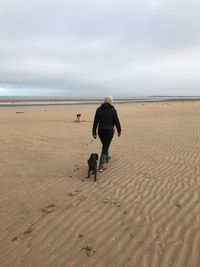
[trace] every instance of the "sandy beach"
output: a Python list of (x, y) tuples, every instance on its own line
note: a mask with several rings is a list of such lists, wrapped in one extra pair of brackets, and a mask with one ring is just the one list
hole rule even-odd
[[(122, 126), (122, 134), (119, 139), (115, 133), (110, 149), (112, 160), (103, 173), (98, 173), (96, 184), (92, 178), (87, 179), (87, 160), (92, 152), (100, 153), (101, 148), (99, 139), (92, 139), (91, 128), (97, 104), (85, 105), (0, 107), (0, 183), (0, 267), (200, 267), (200, 101), (191, 101), (115, 104)], [(82, 114), (80, 123), (75, 122), (76, 113)]]

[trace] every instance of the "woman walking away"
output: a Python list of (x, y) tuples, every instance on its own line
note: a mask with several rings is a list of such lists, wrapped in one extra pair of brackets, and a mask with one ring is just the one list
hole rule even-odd
[(109, 155), (108, 150), (114, 134), (114, 128), (116, 127), (118, 135), (119, 137), (121, 134), (121, 127), (117, 112), (113, 105), (113, 98), (110, 96), (106, 96), (104, 102), (99, 108), (97, 108), (94, 120), (93, 125), (92, 133), (94, 138), (96, 139), (97, 135), (96, 131), (98, 126), (98, 135), (101, 141), (102, 145), (102, 151), (100, 159), (99, 167), (99, 171), (102, 172), (104, 169), (104, 164), (110, 160), (111, 158)]

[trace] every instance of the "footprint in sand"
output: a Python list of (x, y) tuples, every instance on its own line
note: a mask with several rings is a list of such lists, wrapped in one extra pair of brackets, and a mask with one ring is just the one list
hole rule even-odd
[(79, 206), (82, 202), (86, 200), (88, 198), (84, 195), (82, 196), (77, 199), (76, 200), (73, 204), (72, 206), (74, 207)]
[(107, 203), (112, 204), (117, 207), (121, 207), (121, 205), (115, 200), (111, 200), (110, 197), (108, 197), (102, 202), (105, 204), (109, 204)]
[(73, 170), (75, 172), (79, 170), (79, 166), (78, 168), (76, 164)]
[(12, 241), (16, 241), (18, 238), (18, 236), (16, 236), (12, 238)]
[(96, 252), (97, 251), (90, 246), (91, 245), (87, 245), (85, 246), (80, 250), (84, 250), (87, 256), (89, 257), (95, 254)]
[(129, 236), (131, 237), (129, 238), (135, 238), (135, 236), (132, 232)]
[(33, 230), (34, 229), (30, 226), (21, 234), (25, 235), (30, 234)]
[(69, 196), (75, 196), (76, 195), (81, 191), (78, 189), (74, 191), (69, 193)]
[(83, 238), (83, 234), (79, 234), (78, 237), (79, 238)]
[(53, 210), (54, 212), (56, 208), (55, 204), (51, 204), (46, 207), (42, 209), (42, 213), (45, 215), (46, 215), (53, 212)]
[(21, 235), (27, 235), (32, 233), (33, 229), (30, 225), (25, 231), (19, 234), (11, 239), (12, 241), (16, 241), (19, 237)]

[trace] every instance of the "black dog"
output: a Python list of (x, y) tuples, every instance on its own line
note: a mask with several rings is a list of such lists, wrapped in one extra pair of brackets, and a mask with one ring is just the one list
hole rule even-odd
[(92, 153), (90, 156), (90, 157), (87, 162), (88, 162), (88, 174), (87, 178), (91, 177), (90, 176), (91, 171), (93, 175), (94, 173), (94, 181), (96, 182), (97, 171), (97, 167), (98, 155), (97, 153)]

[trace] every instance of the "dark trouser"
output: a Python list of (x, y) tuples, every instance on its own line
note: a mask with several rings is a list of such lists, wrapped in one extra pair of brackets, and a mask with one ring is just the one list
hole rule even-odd
[(114, 129), (98, 129), (98, 135), (101, 141), (102, 145), (102, 154), (109, 156), (108, 155), (108, 150), (114, 134)]

